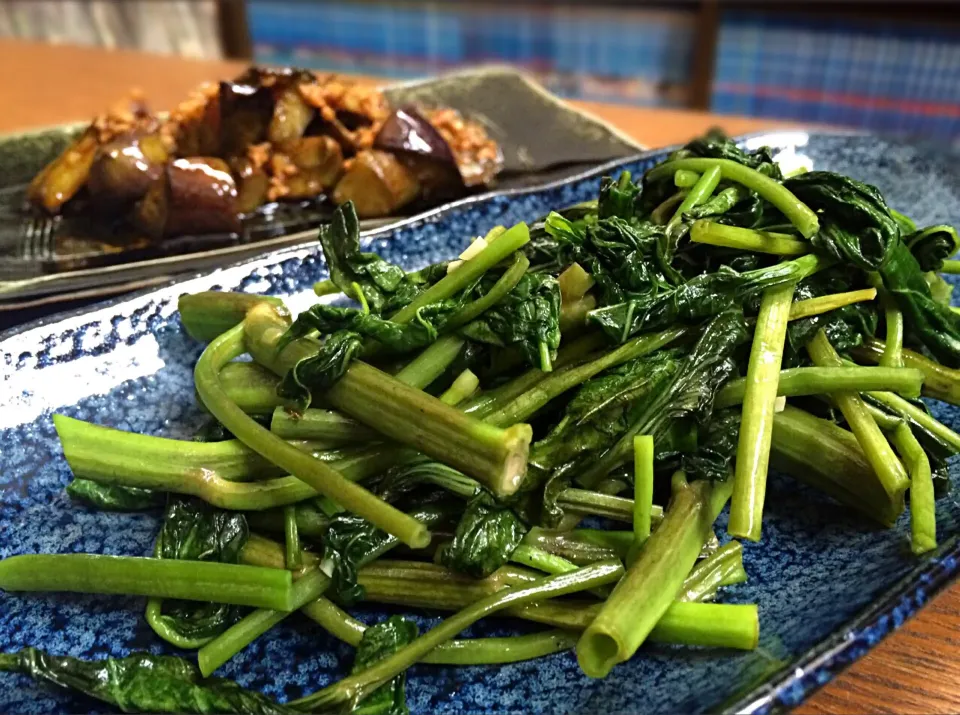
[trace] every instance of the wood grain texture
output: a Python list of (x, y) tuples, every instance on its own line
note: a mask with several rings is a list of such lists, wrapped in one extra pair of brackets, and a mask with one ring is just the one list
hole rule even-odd
[[(9, 69), (0, 80), (0, 133), (90, 118), (136, 86), (145, 91), (154, 108), (169, 108), (200, 82), (234, 76), (245, 64), (236, 62), (194, 61), (180, 58), (3, 40), (0, 44), (0, 65)], [(843, 715), (869, 712), (886, 713), (960, 713), (960, 584), (940, 596), (900, 630), (797, 709), (797, 715)], [(751, 118), (718, 116), (702, 112), (650, 109), (586, 102), (573, 103), (608, 121), (650, 147), (680, 143), (716, 124), (733, 134), (785, 126), (789, 124)]]

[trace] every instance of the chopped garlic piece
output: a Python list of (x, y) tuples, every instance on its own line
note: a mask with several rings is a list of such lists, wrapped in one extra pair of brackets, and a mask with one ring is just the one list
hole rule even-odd
[(775, 401), (774, 406), (774, 412), (779, 413), (784, 411), (786, 404), (786, 396), (778, 396)]
[(447, 274), (451, 273), (465, 262), (461, 260), (455, 260), (447, 263)]
[(468, 260), (476, 256), (488, 246), (488, 243), (485, 238), (478, 237), (459, 255), (460, 259), (464, 260)]

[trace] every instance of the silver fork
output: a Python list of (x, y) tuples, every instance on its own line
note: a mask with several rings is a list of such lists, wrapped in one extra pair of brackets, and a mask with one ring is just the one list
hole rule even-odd
[(38, 261), (49, 260), (55, 258), (55, 241), (58, 228), (62, 218), (58, 216), (36, 216), (23, 220), (21, 227), (20, 256), (23, 260)]

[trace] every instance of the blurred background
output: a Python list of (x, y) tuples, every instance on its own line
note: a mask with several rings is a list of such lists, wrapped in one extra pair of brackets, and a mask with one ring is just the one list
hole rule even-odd
[(401, 79), (451, 70), (459, 66), (495, 62), (509, 63), (527, 69), (552, 91), (564, 97), (647, 106), (682, 107), (731, 114), (820, 123), (960, 142), (960, 14), (955, 3), (729, 2), (706, 0), (682, 2), (543, 1), (289, 0), (1, 0), (0, 36), (40, 39), (52, 42), (125, 47), (197, 57), (228, 57)]

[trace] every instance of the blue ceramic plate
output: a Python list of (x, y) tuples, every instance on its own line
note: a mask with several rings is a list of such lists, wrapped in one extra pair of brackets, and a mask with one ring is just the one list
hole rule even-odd
[[(957, 574), (960, 506), (952, 496), (938, 502), (940, 550), (920, 561), (909, 554), (906, 517), (893, 530), (879, 531), (848, 510), (783, 477), (770, 478), (763, 542), (743, 547), (750, 582), (724, 591), (726, 600), (760, 604), (761, 648), (748, 654), (663, 647), (648, 648), (600, 682), (584, 677), (570, 653), (503, 667), (414, 667), (410, 673), (409, 700), (415, 713), (502, 713), (767, 711), (796, 704), (896, 628)], [(71, 478), (50, 419), (54, 412), (142, 433), (186, 438), (200, 425), (201, 415), (194, 403), (191, 368), (202, 349), (182, 331), (175, 304), (180, 293), (217, 288), (289, 296), (295, 309), (309, 304), (309, 285), (327, 275), (323, 262), (313, 246), (282, 252), (79, 313), (28, 326), (0, 340), (3, 368), (0, 398), (0, 557), (37, 551), (145, 555), (151, 552), (159, 514), (101, 514), (71, 503), (62, 490)], [(944, 153), (868, 136), (790, 132), (746, 138), (747, 145), (766, 144), (808, 155), (819, 168), (838, 170), (879, 186), (893, 206), (923, 223), (960, 223), (960, 179), (956, 162)], [(0, 594), (0, 652), (33, 645), (55, 653), (92, 658), (125, 655), (134, 650), (171, 652), (144, 623), (142, 599), (49, 595), (39, 596)], [(371, 249), (410, 269), (457, 254), (475, 236), (497, 224), (530, 221), (550, 210), (594, 197), (600, 175), (624, 168), (637, 175), (666, 155), (659, 150), (544, 188), (459, 203), (368, 239)], [(221, 669), (221, 674), (284, 701), (318, 689), (347, 672), (351, 651), (296, 614)], [(33, 683), (23, 677), (1, 674), (0, 711), (23, 713), (90, 712), (103, 707)], [(480, 623), (470, 635), (517, 633), (531, 626), (506, 620)], [(934, 409), (951, 427), (960, 428), (960, 411), (937, 404)], [(358, 614), (368, 622), (383, 617), (383, 611), (369, 609)], [(421, 613), (424, 626), (435, 617)]]

